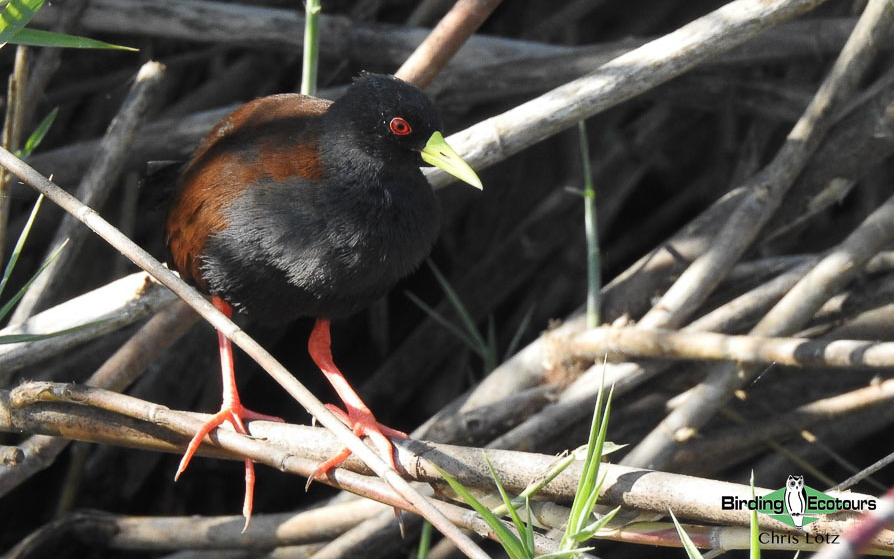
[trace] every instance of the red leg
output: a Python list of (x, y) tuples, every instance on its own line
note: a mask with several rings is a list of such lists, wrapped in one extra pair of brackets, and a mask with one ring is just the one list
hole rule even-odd
[[(225, 421), (231, 423), (237, 432), (243, 434), (248, 434), (242, 419), (276, 421), (284, 421), (280, 418), (254, 412), (241, 405), (235, 380), (231, 341), (218, 331), (222, 379), (223, 383), (223, 399), (220, 411), (210, 418), (193, 437), (181, 461), (175, 477), (175, 482), (185, 470), (194, 454), (206, 436), (213, 430)], [(245, 459), (245, 482), (246, 486), (243, 510), (243, 515), (246, 519), (243, 533), (247, 528), (251, 518), (255, 477), (253, 463), (250, 459)], [(232, 310), (229, 304), (215, 295), (212, 299), (214, 306), (228, 317), (232, 316)]]
[[(387, 456), (393, 467), (397, 469), (393, 446), (387, 437), (407, 438), (406, 434), (386, 427), (378, 423), (370, 410), (363, 402), (335, 365), (331, 353), (330, 321), (325, 319), (317, 319), (309, 340), (308, 346), (311, 357), (329, 381), (345, 405), (347, 414), (332, 406), (328, 406), (358, 437), (367, 436), (382, 456)], [(345, 460), (350, 454), (350, 450), (345, 448), (340, 453), (321, 464), (308, 481), (308, 486), (312, 479), (320, 477)]]

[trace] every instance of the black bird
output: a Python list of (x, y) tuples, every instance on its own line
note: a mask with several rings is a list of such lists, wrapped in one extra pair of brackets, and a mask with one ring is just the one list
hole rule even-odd
[[(407, 436), (379, 424), (334, 364), (330, 349), (330, 320), (356, 313), (386, 293), (398, 280), (413, 270), (430, 251), (440, 229), (439, 203), (419, 167), (425, 161), (480, 189), (482, 184), (472, 169), (445, 143), (435, 107), (419, 88), (388, 75), (362, 74), (336, 102), (295, 94), (274, 95), (246, 103), (218, 124), (200, 144), (180, 179), (165, 222), (169, 263), (183, 278), (210, 296), (214, 305), (230, 317), (233, 309), (266, 323), (286, 321), (306, 315), (317, 319), (308, 344), (310, 354), (343, 401), (348, 413), (330, 406), (358, 436), (366, 436), (394, 464), (393, 447), (386, 436)], [(247, 410), (241, 405), (235, 382), (230, 341), (219, 333), (223, 387), (223, 407), (192, 439), (176, 474), (179, 478), (206, 434), (226, 420), (239, 432), (246, 433), (242, 419), (277, 419)], [(243, 511), (247, 527), (251, 514), (254, 479), (253, 462), (246, 460), (246, 491)], [(312, 478), (322, 476), (351, 453), (347, 449), (320, 465)]]

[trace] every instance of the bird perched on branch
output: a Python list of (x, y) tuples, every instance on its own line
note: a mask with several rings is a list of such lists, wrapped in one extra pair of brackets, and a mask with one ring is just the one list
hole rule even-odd
[[(476, 174), (444, 141), (435, 107), (421, 90), (390, 75), (362, 74), (336, 102), (295, 94), (272, 95), (245, 104), (218, 124), (201, 143), (181, 176), (166, 218), (166, 240), (170, 264), (186, 280), (211, 297), (214, 306), (230, 317), (234, 309), (262, 322), (282, 322), (306, 315), (317, 319), (308, 344), (310, 355), (342, 399), (346, 412), (330, 407), (359, 436), (365, 436), (394, 464), (393, 447), (387, 436), (407, 436), (380, 425), (334, 364), (330, 348), (330, 320), (356, 313), (386, 293), (398, 280), (413, 270), (430, 251), (440, 229), (439, 203), (419, 167), (427, 162), (476, 187), (483, 188)], [(224, 398), (220, 411), (193, 437), (176, 473), (181, 475), (204, 437), (221, 423), (230, 422), (239, 433), (246, 433), (243, 419), (276, 419), (243, 408), (236, 387), (230, 341), (219, 333)], [(243, 510), (247, 528), (251, 513), (254, 481), (253, 463), (246, 458), (246, 490)], [(312, 478), (324, 475), (351, 453), (346, 449), (319, 466)]]

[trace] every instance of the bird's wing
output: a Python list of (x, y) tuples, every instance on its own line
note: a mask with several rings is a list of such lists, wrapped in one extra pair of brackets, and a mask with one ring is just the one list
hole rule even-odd
[(313, 180), (320, 172), (316, 154), (310, 151), (316, 144), (312, 141), (299, 143), (296, 139), (305, 137), (314, 117), (326, 111), (331, 102), (298, 94), (281, 94), (262, 98), (243, 105), (215, 126), (200, 144), (184, 172), (172, 201), (166, 224), (166, 240), (170, 264), (188, 281), (205, 288), (200, 272), (201, 258), (208, 237), (226, 227), (224, 208), (241, 193), (246, 186), (256, 183), (264, 174), (279, 179), (287, 175)]

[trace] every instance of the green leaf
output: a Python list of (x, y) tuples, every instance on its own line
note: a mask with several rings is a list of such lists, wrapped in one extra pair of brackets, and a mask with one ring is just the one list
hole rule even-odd
[(435, 321), (463, 342), (462, 343), (475, 350), (475, 342), (467, 336), (463, 331), (447, 320), (444, 316), (440, 314), (434, 309), (428, 305), (414, 294), (406, 290), (405, 294), (412, 302), (418, 306)]
[[(486, 465), (487, 465), (493, 479), (509, 514), (519, 533), (524, 535), (526, 527), (525, 524), (520, 517), (514, 507), (511, 499), (504, 488), (486, 453), (482, 451)], [(532, 552), (533, 551), (532, 547), (527, 549)]]
[(604, 477), (600, 480), (598, 476), (611, 408), (611, 401), (614, 387), (610, 390), (603, 411), (604, 388), (600, 387), (593, 415), (587, 448), (587, 454), (582, 473), (571, 509), (569, 520), (559, 546), (561, 550), (571, 550), (579, 540), (576, 535), (583, 531), (588, 524)]
[(24, 147), (14, 154), (21, 159), (25, 159), (30, 156), (33, 152), (41, 143), (49, 129), (52, 125), (60, 108), (56, 107), (45, 117), (26, 141)]
[(431, 545), (432, 526), (428, 521), (424, 521), (421, 531), (419, 544), (417, 552), (417, 559), (427, 559)]
[(459, 296), (449, 283), (447, 279), (431, 260), (427, 259), (428, 264), (451, 304), (459, 315), (465, 329), (468, 334), (475, 342), (472, 346), (484, 359), (489, 349), (488, 345), (478, 330), (474, 320), (466, 308)]
[(690, 559), (703, 559), (702, 555), (678, 521), (671, 510), (669, 508), (670, 515), (672, 519), (682, 543), (685, 550)]
[(12, 309), (15, 305), (24, 295), (37, 278), (52, 262), (60, 254), (62, 250), (68, 243), (68, 239), (66, 239), (53, 253), (21, 288), (12, 299), (0, 308), (0, 320), (2, 320)]
[[(760, 548), (758, 519), (756, 510), (752, 509), (750, 512), (750, 559), (760, 559)], [(752, 469), (750, 479), (750, 483), (752, 499), (755, 499), (754, 482), (754, 473)]]
[(29, 28), (23, 28), (15, 32), (7, 41), (11, 43), (29, 46), (70, 48), (87, 49), (110, 49), (137, 52), (136, 48), (112, 44), (84, 37), (76, 36)]
[(530, 504), (530, 498), (525, 496), (526, 521), (524, 533), (525, 537), (525, 545), (531, 554), (535, 553), (534, 533), (532, 515)]
[(503, 523), (503, 522), (492, 513), (458, 482), (438, 466), (433, 464), (440, 474), (457, 494), (473, 508), (482, 518), (495, 534), (509, 556), (513, 559), (532, 559), (517, 536), (510, 531)]
[(533, 305), (529, 307), (507, 347), (505, 355), (505, 359), (507, 359), (515, 354), (523, 336), (527, 329), (532, 318), (535, 308)]
[(107, 322), (110, 319), (105, 319), (91, 322), (66, 329), (44, 334), (22, 334), (0, 335), (0, 344), (6, 344), (28, 342), (52, 338), (72, 333)]
[(593, 537), (599, 532), (604, 529), (607, 524), (613, 519), (616, 514), (620, 511), (621, 507), (620, 506), (607, 513), (584, 529), (579, 535), (579, 541), (584, 541)]
[(489, 315), (488, 319), (487, 338), (487, 350), (483, 356), (485, 361), (484, 366), (484, 371), (487, 375), (497, 367), (496, 358), (497, 360), (497, 346), (495, 321), (493, 315)]
[(42, 193), (38, 198), (12, 252), (3, 274), (2, 279), (0, 279), (0, 295), (1, 295), (16, 264), (33, 224), (44, 197)]
[(9, 0), (0, 13), (0, 46), (5, 44), (20, 30), (31, 20), (35, 13), (43, 4), (45, 0)]

